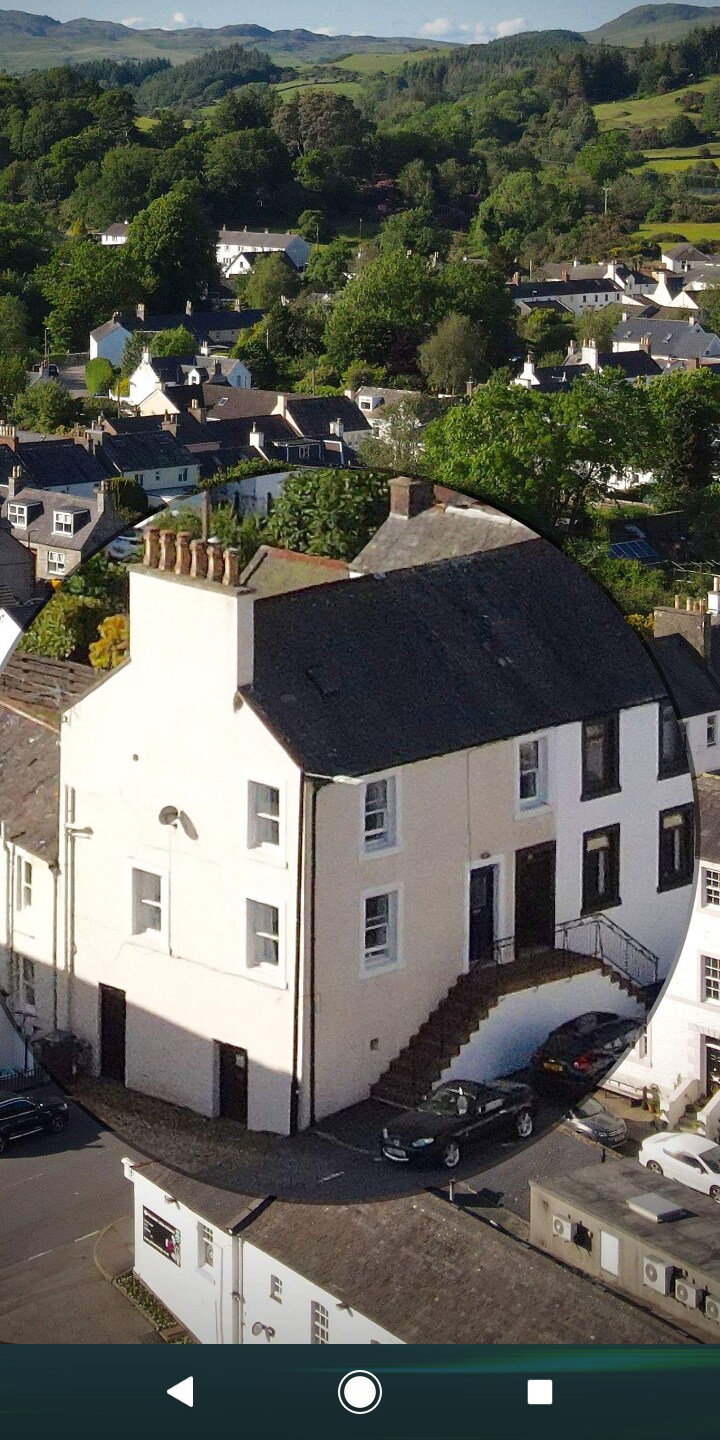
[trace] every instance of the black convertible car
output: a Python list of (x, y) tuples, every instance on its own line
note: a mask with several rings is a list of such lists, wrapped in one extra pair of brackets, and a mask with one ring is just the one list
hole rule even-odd
[(382, 1132), (381, 1151), (384, 1157), (395, 1162), (405, 1163), (413, 1161), (441, 1165), (451, 1171), (460, 1163), (463, 1147), (486, 1140), (491, 1140), (507, 1129), (523, 1140), (533, 1134), (536, 1106), (535, 1096), (528, 1085), (502, 1080), (485, 1083), (455, 1079), (439, 1086), (416, 1109), (408, 1111), (389, 1123)]

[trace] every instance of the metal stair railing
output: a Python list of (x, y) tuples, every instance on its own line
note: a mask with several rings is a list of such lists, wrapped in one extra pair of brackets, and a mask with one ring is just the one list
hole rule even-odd
[(556, 943), (560, 949), (571, 950), (599, 959), (637, 987), (644, 988), (657, 983), (659, 963), (657, 956), (647, 947), (603, 913), (593, 916), (586, 916), (556, 925)]

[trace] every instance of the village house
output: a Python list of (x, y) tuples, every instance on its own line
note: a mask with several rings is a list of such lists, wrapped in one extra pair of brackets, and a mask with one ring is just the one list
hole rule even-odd
[(307, 264), (311, 249), (310, 244), (299, 235), (291, 233), (274, 233), (267, 231), (249, 231), (246, 226), (243, 230), (231, 230), (224, 228), (219, 231), (216, 250), (217, 262), (222, 274), (226, 278), (250, 273), (256, 259), (261, 255), (278, 254), (288, 261), (291, 268), (302, 272)]
[(579, 315), (589, 310), (601, 309), (611, 304), (629, 303), (628, 297), (614, 279), (580, 279), (568, 278), (556, 280), (534, 280), (523, 281), (518, 275), (509, 285), (510, 293), (521, 315), (528, 316), (534, 307), (551, 302), (558, 304), (573, 315)]
[(27, 486), (13, 473), (6, 488), (6, 497), (0, 505), (0, 518), (8, 524), (13, 538), (27, 548), (33, 558), (36, 580), (40, 583), (60, 579), (70, 574), (87, 558), (112, 540), (124, 528), (124, 522), (115, 507), (107, 480), (103, 480), (95, 493), (87, 498)]
[(115, 222), (108, 225), (100, 232), (100, 240), (102, 245), (115, 247), (124, 245), (127, 241), (129, 232), (129, 221)]
[(644, 316), (632, 317), (629, 313), (625, 314), (613, 333), (613, 353), (621, 354), (644, 348), (653, 359), (666, 368), (673, 364), (688, 368), (701, 364), (717, 361), (720, 357), (720, 336), (703, 328), (691, 312), (686, 319), (671, 320)]
[(596, 341), (592, 340), (579, 345), (572, 341), (563, 365), (537, 366), (533, 354), (528, 355), (522, 370), (511, 383), (527, 389), (549, 392), (568, 389), (576, 379), (602, 373), (607, 369), (619, 370), (630, 384), (644, 383), (662, 374), (662, 368), (644, 348), (626, 352), (600, 352)]
[[(231, 1115), (253, 1127), (287, 1134), (374, 1092), (400, 1101), (465, 1065), (479, 1080), (518, 1067), (553, 1025), (591, 1007), (639, 1015), (646, 987), (668, 971), (684, 934), (693, 872), (693, 804), (688, 770), (665, 769), (665, 750), (675, 740), (658, 718), (665, 694), (657, 671), (614, 607), (578, 569), (540, 538), (512, 544), (513, 530), (500, 518), (504, 546), (346, 579), (332, 567), (318, 566), (318, 584), (296, 588), (240, 577), (235, 554), (182, 535), (148, 533), (144, 564), (130, 570), (130, 659), (64, 712), (60, 753), (60, 876), (56, 966), (61, 1025), (92, 1044), (95, 1068), (108, 1078), (209, 1115)], [(392, 484), (392, 520), (410, 527), (436, 500), (431, 486), (406, 480)], [(460, 508), (438, 512), (453, 531), (477, 523)], [(488, 507), (475, 533), (479, 544), (492, 523)]]
[(150, 337), (162, 331), (187, 328), (194, 337), (199, 351), (210, 354), (225, 353), (233, 348), (242, 332), (257, 323), (262, 317), (263, 311), (237, 308), (201, 309), (188, 300), (184, 312), (152, 314), (144, 303), (138, 304), (135, 315), (126, 315), (115, 311), (110, 319), (91, 331), (89, 337), (89, 359), (105, 358), (118, 368), (122, 363), (126, 343), (136, 332), (141, 331)]

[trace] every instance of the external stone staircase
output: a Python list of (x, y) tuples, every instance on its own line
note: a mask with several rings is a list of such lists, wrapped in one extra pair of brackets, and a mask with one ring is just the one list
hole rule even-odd
[[(430, 1090), (503, 996), (576, 975), (598, 971), (641, 1004), (648, 1004), (645, 988), (654, 957), (642, 947), (637, 948), (647, 963), (633, 975), (600, 953), (585, 954), (564, 947), (542, 950), (525, 957), (501, 962), (497, 955), (492, 964), (479, 965), (460, 975), (446, 995), (371, 1089), (371, 1094), (375, 1099), (407, 1107), (415, 1106)], [(513, 941), (502, 941), (499, 950), (513, 953)], [(567, 930), (562, 939), (570, 939)], [(602, 944), (595, 947), (602, 953)]]

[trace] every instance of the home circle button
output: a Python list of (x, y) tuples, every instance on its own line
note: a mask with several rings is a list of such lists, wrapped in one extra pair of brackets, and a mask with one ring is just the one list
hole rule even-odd
[(354, 1371), (345, 1375), (338, 1386), (338, 1397), (342, 1406), (352, 1414), (368, 1414), (378, 1406), (382, 1398), (382, 1387), (377, 1377), (369, 1372), (363, 1371)]

